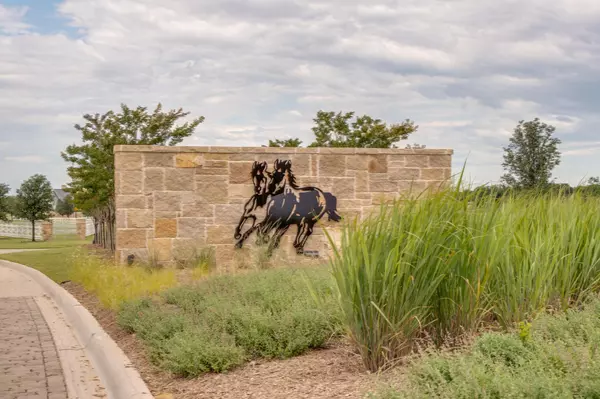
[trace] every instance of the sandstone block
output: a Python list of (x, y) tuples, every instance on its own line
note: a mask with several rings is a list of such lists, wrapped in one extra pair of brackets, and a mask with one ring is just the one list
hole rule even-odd
[(142, 153), (127, 153), (119, 152), (115, 154), (115, 166), (116, 170), (123, 171), (132, 170), (137, 171), (141, 170), (142, 166)]
[(398, 186), (397, 182), (393, 181), (385, 180), (370, 180), (369, 183), (369, 191), (374, 192), (394, 192), (398, 191)]
[(116, 205), (117, 209), (146, 209), (146, 201), (144, 195), (116, 195)]
[(141, 171), (121, 171), (120, 174), (120, 194), (142, 194), (142, 189), (143, 177)]
[(231, 225), (208, 225), (207, 228), (207, 244), (228, 244), (233, 247), (234, 242), (235, 242), (234, 238), (235, 226)]
[(254, 186), (247, 184), (230, 184), (228, 187), (229, 193), (228, 195), (230, 199), (239, 198), (245, 199), (249, 199), (254, 193)]
[(369, 166), (369, 158), (363, 155), (350, 155), (346, 157), (347, 170), (352, 170), (367, 171)]
[(210, 183), (204, 182), (197, 182), (196, 186), (197, 198), (198, 201), (202, 201), (207, 203), (218, 204), (224, 204), (228, 203), (228, 185), (226, 181), (215, 181)]
[(334, 178), (333, 181), (332, 193), (339, 199), (346, 198), (354, 198), (355, 194), (355, 178), (348, 178), (342, 177), (344, 178)]
[(368, 158), (368, 169), (369, 173), (387, 173), (388, 168), (387, 159), (387, 155), (370, 155)]
[(423, 180), (443, 180), (445, 177), (445, 169), (443, 168), (423, 168), (425, 169), (421, 169), (421, 177), (419, 177)]
[(192, 204), (184, 204), (182, 207), (182, 218), (199, 217), (204, 218), (209, 217), (211, 218), (215, 216), (215, 210), (214, 212), (215, 205), (202, 201), (197, 201)]
[(310, 176), (311, 170), (310, 155), (306, 154), (300, 155), (293, 155), (290, 159), (292, 162), (292, 170), (295, 176)]
[(175, 156), (175, 166), (178, 168), (194, 168), (201, 167), (204, 163), (204, 158), (202, 155), (195, 153), (182, 153)]
[(224, 224), (237, 224), (244, 211), (244, 207), (236, 204), (232, 205), (227, 205), (215, 205), (215, 216), (219, 223)]
[(127, 228), (127, 210), (121, 209), (117, 209), (116, 212), (116, 228), (118, 229), (122, 229)]
[(177, 224), (177, 219), (156, 219), (154, 224), (155, 238), (172, 238), (177, 237), (177, 233), (178, 229)]
[(194, 190), (195, 177), (194, 169), (186, 168), (172, 168), (166, 170), (165, 186), (167, 191), (189, 191)]
[(214, 179), (215, 177), (214, 176), (228, 176), (229, 170), (228, 168), (216, 168), (202, 167), (199, 167), (195, 168), (195, 174), (200, 176), (204, 175), (209, 176), (213, 176)]
[(152, 228), (153, 216), (151, 210), (132, 210), (127, 211), (127, 226), (130, 228)]
[(346, 157), (339, 155), (319, 155), (318, 160), (319, 176), (334, 176), (336, 177), (345, 175), (346, 165)]
[(429, 158), (429, 166), (432, 167), (450, 168), (451, 166), (451, 155), (430, 155)]
[(154, 192), (154, 211), (181, 211), (181, 194), (176, 192)]
[(417, 168), (390, 168), (388, 172), (389, 178), (395, 180), (418, 180), (421, 174), (421, 169)]
[(416, 167), (425, 168), (429, 167), (429, 157), (425, 155), (406, 155), (406, 159), (405, 166), (408, 167)]
[(206, 237), (206, 222), (204, 218), (179, 218), (177, 221), (178, 224), (177, 229), (177, 238), (191, 238), (195, 239), (202, 238)]
[(241, 184), (239, 183), (247, 184), (252, 183), (251, 176), (252, 166), (253, 162), (231, 162), (229, 165), (229, 182), (232, 184)]
[(144, 153), (144, 167), (174, 167), (174, 154), (164, 153)]
[(117, 231), (116, 238), (117, 248), (121, 249), (132, 248), (146, 248), (146, 230), (140, 229), (118, 229)]
[(235, 155), (240, 155), (238, 154), (218, 153), (207, 153), (205, 154), (204, 155), (204, 159), (207, 161), (226, 161), (230, 160), (231, 157)]
[(148, 168), (144, 170), (144, 190), (147, 194), (153, 191), (165, 191), (165, 168)]

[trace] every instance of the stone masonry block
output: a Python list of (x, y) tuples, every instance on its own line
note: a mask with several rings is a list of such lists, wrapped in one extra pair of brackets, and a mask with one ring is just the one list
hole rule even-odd
[(443, 168), (424, 168), (422, 169), (421, 170), (421, 177), (419, 177), (423, 180), (443, 180), (445, 177), (445, 169)]
[(146, 230), (142, 229), (118, 229), (116, 237), (117, 246), (119, 249), (136, 248), (145, 248), (147, 243), (146, 242)]
[(387, 173), (388, 168), (387, 159), (387, 155), (372, 155), (367, 158), (369, 159), (368, 164), (368, 169), (369, 173)]
[(247, 184), (252, 183), (251, 173), (253, 162), (229, 162), (229, 182), (232, 184)]
[(158, 262), (168, 262), (172, 260), (172, 239), (168, 238), (156, 238), (149, 241), (148, 246), (150, 256), (155, 258)]
[(153, 218), (152, 211), (148, 210), (132, 210), (127, 211), (127, 226), (130, 228), (152, 228)]
[(165, 168), (148, 168), (144, 170), (144, 190), (146, 193), (150, 193), (154, 191), (165, 191)]
[(130, 153), (120, 152), (115, 154), (115, 168), (120, 171), (137, 171), (141, 170), (142, 166), (142, 153)]
[(451, 166), (451, 155), (430, 155), (429, 158), (429, 166), (431, 167), (435, 167), (450, 168)]
[(194, 238), (194, 239), (206, 237), (206, 222), (204, 218), (179, 218), (177, 221), (178, 224), (177, 229), (177, 237), (180, 238)]
[(208, 225), (207, 228), (207, 244), (229, 244), (233, 246), (235, 240), (234, 239), (235, 225)]
[(164, 153), (144, 153), (144, 167), (174, 167), (174, 154)]
[(181, 193), (175, 192), (154, 192), (154, 211), (181, 211)]
[(173, 238), (177, 237), (177, 233), (178, 229), (177, 224), (177, 219), (156, 219), (154, 224), (155, 238)]
[(189, 191), (194, 190), (195, 176), (194, 169), (188, 168), (175, 168), (173, 169), (166, 169), (165, 186), (167, 191)]
[(120, 174), (120, 187), (119, 194), (142, 194), (142, 187), (143, 177), (141, 171), (121, 171)]
[(196, 185), (197, 200), (202, 201), (207, 203), (218, 204), (224, 204), (228, 203), (228, 185), (226, 181), (218, 180), (213, 182), (197, 182)]
[(415, 155), (406, 155), (406, 159), (405, 164), (406, 167), (416, 167), (425, 168), (429, 167), (429, 157), (427, 156)]
[(202, 155), (194, 153), (182, 153), (175, 156), (175, 166), (178, 168), (194, 168), (202, 166), (204, 163), (204, 159)]
[(117, 209), (146, 209), (146, 201), (144, 195), (116, 195), (116, 205)]
[(346, 159), (344, 156), (336, 155), (319, 155), (318, 160), (319, 176), (332, 176), (337, 177), (345, 175), (346, 165)]
[(355, 178), (347, 178), (343, 177), (341, 178), (333, 178), (333, 185), (332, 192), (338, 199), (343, 198), (355, 198)]
[(421, 175), (421, 168), (391, 168), (388, 172), (389, 178), (393, 180), (418, 180)]

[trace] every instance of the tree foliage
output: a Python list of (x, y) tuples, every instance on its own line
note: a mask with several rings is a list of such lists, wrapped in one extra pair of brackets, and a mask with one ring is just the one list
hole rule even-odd
[(505, 152), (503, 166), (506, 173), (501, 179), (511, 187), (532, 188), (543, 186), (549, 183), (552, 171), (560, 162), (560, 153), (557, 146), (562, 142), (557, 138), (552, 137), (556, 127), (541, 122), (538, 117), (531, 121), (520, 121), (515, 129), (508, 146), (504, 148)]
[(9, 186), (6, 184), (0, 183), (0, 221), (8, 221), (8, 215), (11, 214), (10, 205), (10, 200), (8, 194), (10, 190)]
[(72, 215), (75, 211), (73, 201), (71, 196), (67, 195), (64, 200), (59, 200), (56, 208), (56, 212), (62, 216), (66, 216), (68, 217)]
[(395, 143), (401, 140), (407, 139), (410, 135), (418, 129), (418, 126), (408, 119), (401, 123), (397, 124), (388, 125), (379, 119), (375, 119), (367, 115), (360, 116), (351, 121), (355, 114), (354, 112), (339, 113), (322, 111), (318, 111), (316, 118), (313, 119), (315, 125), (312, 129), (315, 135), (315, 140), (309, 147), (351, 147), (384, 148), (395, 147)]
[[(118, 145), (165, 145), (172, 146), (180, 143), (183, 139), (192, 135), (197, 126), (205, 120), (202, 116), (182, 124), (176, 125), (181, 119), (185, 118), (190, 114), (182, 109), (163, 111), (161, 103), (151, 112), (145, 107), (130, 108), (122, 103), (119, 112), (109, 111), (103, 114), (87, 114), (83, 116), (85, 124), (75, 124), (75, 129), (81, 132), (83, 145), (69, 145), (61, 154), (64, 160), (71, 163), (67, 170), (71, 180), (68, 190), (72, 196), (75, 207), (96, 219), (96, 226), (106, 223), (109, 230), (109, 237), (99, 242), (114, 249), (114, 235), (112, 231), (114, 223), (114, 161), (113, 146)], [(97, 230), (95, 243), (99, 239)]]
[(52, 210), (52, 205), (53, 199), (52, 192), (52, 188), (50, 183), (44, 175), (37, 174), (32, 176), (21, 185), (17, 192), (18, 216), (30, 221), (32, 224), (32, 241), (35, 241), (35, 222), (38, 220), (45, 220), (49, 218)]
[(300, 147), (302, 143), (301, 139), (296, 138), (293, 138), (289, 139), (282, 140), (278, 139), (274, 140), (269, 140), (269, 147)]

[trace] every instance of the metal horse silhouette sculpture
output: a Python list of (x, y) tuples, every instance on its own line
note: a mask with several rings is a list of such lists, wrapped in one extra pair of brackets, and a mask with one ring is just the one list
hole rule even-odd
[[(298, 254), (303, 254), (305, 244), (312, 233), (316, 223), (326, 214), (330, 221), (340, 221), (341, 217), (337, 212), (337, 200), (335, 196), (316, 187), (298, 187), (292, 171), (292, 163), (288, 160), (275, 160), (273, 172), (267, 171), (267, 162), (254, 162), (251, 173), (253, 181), (255, 194), (245, 203), (244, 212), (236, 229), (234, 238), (238, 239), (236, 247), (241, 248), (244, 242), (253, 232), (257, 231), (257, 243), (262, 244), (270, 241), (268, 255), (272, 254), (273, 250), (279, 246), (281, 238), (293, 224), (297, 226), (297, 233), (293, 244)], [(257, 223), (256, 211), (266, 205), (266, 214), (261, 222)], [(242, 234), (241, 230), (248, 219), (252, 220), (252, 226)], [(273, 238), (269, 238), (270, 233), (274, 230)]]

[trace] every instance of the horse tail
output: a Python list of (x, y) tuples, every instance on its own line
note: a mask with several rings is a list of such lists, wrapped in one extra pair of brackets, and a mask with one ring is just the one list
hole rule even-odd
[(328, 216), (328, 220), (337, 222), (341, 220), (341, 216), (337, 213), (337, 200), (335, 196), (334, 197), (331, 193), (325, 192), (327, 193), (324, 193), (326, 204), (326, 212)]

